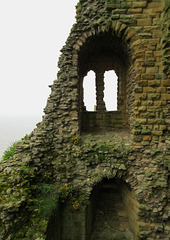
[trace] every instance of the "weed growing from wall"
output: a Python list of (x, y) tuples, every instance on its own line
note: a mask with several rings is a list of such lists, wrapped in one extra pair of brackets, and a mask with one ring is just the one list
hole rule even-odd
[(37, 210), (40, 214), (43, 217), (47, 217), (51, 216), (53, 211), (58, 207), (58, 203), (59, 197), (57, 191), (56, 193), (56, 188), (54, 184), (44, 184), (39, 187), (39, 193), (38, 197), (34, 199), (34, 202), (36, 206)]
[(77, 136), (71, 139), (72, 143), (75, 145), (80, 145), (81, 143), (81, 139), (80, 135)]
[[(30, 220), (31, 218), (30, 224), (28, 221), (27, 225), (24, 230), (25, 232), (25, 240), (30, 239), (42, 239), (42, 240), (46, 239), (46, 231), (48, 223), (50, 218), (57, 209), (58, 209), (59, 205), (59, 197), (56, 190), (56, 185), (54, 184), (43, 184), (39, 186), (38, 186), (36, 190), (37, 193), (38, 191), (38, 195), (36, 192), (36, 195), (32, 195), (32, 199), (33, 203), (30, 207), (31, 211), (31, 215)], [(23, 228), (22, 231), (23, 233)]]
[(87, 202), (87, 201), (86, 197), (81, 195), (79, 191), (78, 191), (74, 185), (65, 184), (61, 186), (60, 186), (57, 191), (58, 191), (58, 196), (59, 194), (60, 200), (61, 202), (65, 202), (66, 200), (70, 200), (72, 203), (73, 208), (76, 210), (80, 209), (81, 207), (82, 206), (86, 204)]

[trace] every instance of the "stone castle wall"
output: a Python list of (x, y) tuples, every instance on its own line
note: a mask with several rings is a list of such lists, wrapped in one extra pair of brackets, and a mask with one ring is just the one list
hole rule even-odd
[[(13, 158), (0, 163), (1, 196), (0, 215), (0, 236), (1, 240), (20, 239), (30, 239), (89, 240), (96, 233), (88, 223), (95, 226), (93, 216), (98, 210), (94, 207), (95, 199), (99, 198), (101, 189), (105, 189), (107, 178), (114, 182), (109, 183), (109, 189), (119, 189), (122, 203), (126, 210), (121, 217), (121, 209), (116, 214), (114, 208), (111, 214), (119, 219), (120, 224), (118, 228), (120, 236), (125, 228), (128, 218), (129, 224), (126, 230), (131, 232), (132, 236), (130, 239), (169, 239), (170, 229), (169, 217), (170, 213), (168, 172), (169, 166), (169, 73), (169, 1), (157, 0), (143, 0), (139, 1), (131, 0), (103, 0), (99, 1), (91, 0), (81, 0), (77, 5), (76, 24), (72, 27), (71, 32), (64, 47), (58, 63), (60, 70), (51, 88), (51, 92), (44, 110), (43, 120), (25, 140), (18, 142), (15, 154)], [(37, 186), (52, 183), (62, 187), (66, 184), (74, 185), (79, 192), (80, 196), (86, 196), (87, 203), (79, 210), (70, 210), (70, 202), (61, 205), (61, 211), (51, 216), (51, 220), (41, 217), (32, 200), (39, 194)], [(118, 111), (109, 113), (105, 111), (103, 99), (103, 73), (108, 70), (115, 70), (118, 77)], [(85, 111), (83, 99), (83, 79), (91, 69), (96, 73), (97, 93), (97, 111), (92, 113)], [(28, 234), (29, 228), (33, 228), (37, 226), (34, 235)], [(91, 199), (93, 190), (97, 187), (99, 193)], [(106, 223), (114, 229), (112, 221)], [(68, 215), (71, 220), (72, 224), (66, 220)], [(123, 225), (123, 217), (127, 217)], [(98, 187), (103, 181), (103, 187)]]

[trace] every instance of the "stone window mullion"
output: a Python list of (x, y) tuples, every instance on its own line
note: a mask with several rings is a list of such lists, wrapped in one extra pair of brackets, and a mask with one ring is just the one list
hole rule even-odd
[(99, 110), (104, 110), (102, 111), (106, 110), (104, 99), (104, 72), (96, 72), (96, 101), (97, 105), (96, 109)]

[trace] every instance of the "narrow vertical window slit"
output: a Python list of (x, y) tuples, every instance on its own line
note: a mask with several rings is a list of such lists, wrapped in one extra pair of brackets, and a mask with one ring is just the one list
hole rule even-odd
[(118, 85), (118, 78), (115, 72), (116, 71), (111, 70), (110, 71), (106, 71), (104, 75), (104, 87), (105, 85), (104, 94), (104, 99), (107, 111), (116, 111), (118, 109), (117, 105), (117, 101)]
[(96, 93), (95, 78), (95, 74), (91, 69), (91, 72), (90, 70), (85, 78), (84, 76), (83, 83), (83, 96), (84, 106), (85, 106), (87, 111), (95, 111), (96, 107)]

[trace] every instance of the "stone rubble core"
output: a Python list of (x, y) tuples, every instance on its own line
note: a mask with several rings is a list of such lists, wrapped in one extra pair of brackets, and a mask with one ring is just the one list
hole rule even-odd
[[(61, 50), (61, 54), (58, 64), (60, 69), (54, 82), (44, 112), (43, 119), (27, 138), (17, 143), (14, 156), (8, 160), (0, 162), (0, 240), (26, 239), (69, 240), (97, 240), (142, 239), (153, 240), (157, 239), (168, 240), (170, 235), (170, 208), (169, 171), (170, 167), (169, 108), (170, 70), (169, 66), (170, 4), (168, 0), (80, 0), (76, 7), (77, 11), (76, 16), (77, 22), (73, 26), (65, 45)], [(104, 73), (109, 70), (114, 70), (118, 78), (118, 84), (117, 111), (106, 111), (103, 98), (104, 85), (103, 81)], [(95, 72), (97, 106), (95, 112), (88, 112), (84, 106), (83, 91), (83, 80), (91, 69)], [(42, 207), (47, 198), (51, 202)], [(59, 199), (55, 196), (56, 188)], [(54, 209), (50, 210), (54, 204)]]

